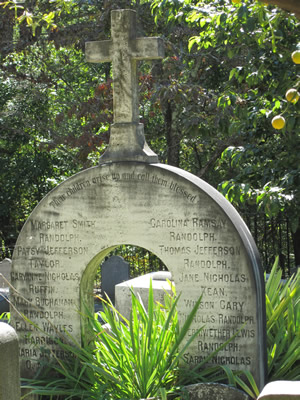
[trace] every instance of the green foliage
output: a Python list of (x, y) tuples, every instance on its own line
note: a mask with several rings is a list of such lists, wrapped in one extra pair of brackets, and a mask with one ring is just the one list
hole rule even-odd
[(114, 255), (118, 255), (122, 257), (129, 263), (130, 267), (130, 277), (134, 278), (154, 271), (159, 271), (167, 269), (163, 263), (157, 256), (150, 252), (146, 249), (134, 246), (127, 245), (123, 245), (117, 248), (110, 254)]
[[(183, 36), (177, 35), (181, 40), (179, 55), (184, 72), (176, 74), (177, 86), (186, 78), (190, 85), (198, 86), (199, 98), (188, 96), (199, 108), (187, 108), (188, 102), (182, 98), (180, 103), (187, 112), (184, 118), (188, 123), (188, 129), (184, 129), (180, 126), (185, 157), (181, 159), (182, 166), (213, 184), (235, 205), (245, 210), (255, 206), (260, 209), (268, 216), (277, 216), (283, 209), (293, 222), (293, 232), (297, 231), (299, 224), (300, 199), (299, 190), (299, 163), (298, 150), (300, 143), (299, 129), (300, 119), (299, 104), (288, 103), (285, 98), (286, 91), (292, 87), (297, 88), (299, 84), (299, 66), (294, 64), (291, 59), (291, 53), (300, 45), (300, 25), (298, 19), (271, 6), (266, 6), (257, 1), (248, 0), (236, 5), (229, 0), (211, 2), (210, 0), (192, 1), (188, 0), (177, 2), (161, 0), (154, 0), (151, 4), (158, 26), (165, 17), (174, 31), (176, 26), (189, 36), (188, 55), (184, 46)], [(284, 113), (287, 123), (283, 131), (275, 131), (271, 125), (272, 116)]]
[[(275, 216), (283, 210), (293, 223), (293, 232), (299, 230), (300, 188), (299, 175), (299, 100), (297, 104), (286, 103), (285, 90), (299, 86), (299, 66), (292, 62), (291, 54), (300, 44), (299, 21), (282, 11), (256, 1), (246, 0), (236, 6), (229, 0), (216, 1), (206, 0), (155, 0), (151, 1), (111, 0), (27, 2), (21, 4), (8, 0), (2, 2), (0, 20), (0, 40), (2, 44), (0, 76), (0, 153), (2, 162), (0, 168), (0, 218), (4, 241), (12, 247), (24, 222), (38, 201), (57, 184), (72, 174), (96, 164), (109, 140), (109, 125), (112, 121), (112, 80), (110, 64), (87, 64), (84, 57), (84, 42), (92, 40), (107, 39), (110, 35), (110, 10), (120, 8), (135, 8), (138, 19), (138, 35), (164, 37), (166, 56), (163, 62), (142, 63), (140, 69), (140, 113), (148, 143), (159, 155), (161, 162), (176, 165), (197, 175), (216, 187), (241, 209), (258, 208), (269, 216)], [(283, 131), (274, 131), (270, 122), (273, 116), (284, 113), (287, 123)]]
[[(228, 382), (234, 386), (238, 386), (254, 398), (258, 395), (258, 390), (251, 374), (247, 372), (237, 371), (232, 371), (227, 367), (212, 366), (208, 367), (204, 365), (234, 338), (231, 338), (191, 370), (184, 367), (182, 357), (190, 344), (204, 327), (200, 327), (185, 343), (185, 337), (199, 307), (201, 298), (196, 303), (183, 326), (179, 328), (176, 307), (179, 297), (165, 295), (165, 304), (154, 303), (152, 285), (149, 287), (149, 304), (147, 312), (137, 296), (132, 292), (132, 309), (129, 321), (120, 314), (110, 302), (106, 302), (101, 317), (107, 325), (101, 325), (95, 317), (87, 312), (83, 317), (88, 319), (91, 330), (83, 340), (87, 342), (83, 348), (68, 334), (69, 345), (63, 340), (52, 339), (64, 350), (65, 354), (70, 354), (70, 358), (66, 360), (56, 360), (55, 364), (47, 362), (41, 373), (34, 380), (25, 380), (25, 387), (29, 389), (35, 394), (51, 396), (62, 396), (66, 399), (140, 399), (181, 393), (183, 386), (196, 382)], [(247, 385), (244, 378), (250, 383)]]
[[(132, 293), (132, 312), (129, 322), (109, 303), (105, 305), (102, 319), (111, 326), (109, 330), (102, 326), (92, 315), (87, 315), (94, 335), (93, 345), (87, 345), (83, 348), (70, 337), (71, 345), (59, 341), (59, 345), (73, 356), (70, 361), (60, 361), (55, 365), (48, 365), (43, 375), (26, 385), (35, 393), (46, 395), (63, 395), (67, 398), (98, 399), (120, 398), (137, 399), (161, 395), (162, 388), (167, 393), (179, 393), (184, 385), (200, 382), (227, 382), (242, 389), (253, 398), (257, 398), (258, 390), (250, 372), (232, 371), (226, 366), (209, 366), (205, 365), (222, 347), (218, 349), (205, 359), (200, 365), (188, 370), (180, 367), (179, 361), (188, 346), (201, 329), (182, 347), (181, 344), (200, 303), (200, 298), (183, 327), (179, 330), (176, 308), (178, 298), (167, 296), (165, 305), (154, 304), (152, 287), (149, 289), (149, 308), (147, 312), (136, 296)], [(299, 380), (300, 376), (300, 271), (286, 282), (281, 282), (281, 272), (278, 268), (278, 260), (276, 260), (266, 284), (267, 349), (268, 357), (268, 381), (277, 380)], [(57, 372), (60, 377), (53, 376), (53, 371)], [(231, 337), (223, 346), (233, 339)]]
[(0, 315), (0, 321), (3, 322), (9, 322), (10, 318), (10, 314), (9, 312), (5, 312), (1, 314)]
[(266, 284), (266, 305), (267, 327), (268, 368), (268, 381), (279, 380), (300, 380), (300, 270), (298, 269), (297, 273), (285, 282), (282, 282), (282, 272), (278, 267), (278, 258), (277, 258)]
[[(106, 308), (103, 316), (105, 321), (110, 325), (112, 331), (107, 334), (101, 333), (101, 326), (94, 320), (94, 328), (96, 332), (100, 332), (96, 350), (97, 364), (94, 371), (110, 386), (108, 390), (113, 397), (137, 399), (157, 396), (160, 387), (171, 390), (177, 379), (179, 359), (196, 335), (190, 338), (188, 342), (179, 350), (183, 340), (199, 306), (201, 300), (200, 298), (183, 327), (179, 330), (178, 325), (176, 307), (178, 299), (174, 300), (168, 296), (166, 309), (160, 304), (154, 305), (152, 288), (150, 286), (149, 295), (149, 304), (148, 313), (136, 297), (132, 294), (132, 316), (128, 322), (114, 310), (112, 316), (110, 308)], [(200, 333), (201, 327), (196, 334)]]
[(52, 6), (52, 10), (43, 13), (43, 10), (38, 7), (33, 7), (35, 8), (23, 6), (23, 2), (18, 2), (10, 0), (3, 1), (5, 2), (0, 2), (0, 6), (14, 10), (16, 19), (19, 24), (26, 23), (27, 27), (31, 27), (33, 36), (35, 36), (37, 27), (41, 28), (43, 26), (54, 29), (58, 27), (57, 26), (54, 21), (60, 17), (62, 13), (70, 13), (74, 5), (72, 1), (68, 0), (54, 0), (50, 2)]
[[(22, 224), (37, 202), (55, 185), (73, 173), (96, 164), (108, 141), (112, 112), (111, 72), (108, 64), (86, 64), (84, 57), (84, 41), (109, 38), (110, 32), (110, 11), (114, 8), (136, 8), (139, 22), (139, 34), (147, 36), (163, 36), (165, 40), (166, 56), (162, 63), (142, 64), (140, 70), (140, 112), (147, 139), (162, 161), (172, 163), (206, 179), (211, 184), (220, 188), (235, 186), (228, 197), (233, 203), (247, 207), (254, 202), (266, 213), (274, 215), (283, 209), (291, 215), (296, 232), (299, 218), (299, 167), (297, 150), (299, 138), (296, 128), (299, 124), (299, 104), (287, 104), (284, 96), (287, 89), (297, 86), (297, 66), (292, 61), (290, 55), (299, 41), (299, 23), (295, 18), (275, 9), (250, 0), (234, 6), (230, 1), (168, 1), (164, 0), (142, 1), (117, 0), (113, 1), (92, 0), (88, 2), (55, 0), (51, 2), (17, 4), (8, 0), (2, 4), (5, 14), (10, 7), (20, 6), (15, 19), (11, 18), (11, 41), (7, 45), (8, 50), (1, 55), (0, 86), (0, 151), (4, 161), (0, 173), (2, 191), (0, 195), (2, 227), (5, 241), (13, 243)], [(270, 123), (272, 116), (283, 111), (287, 114), (287, 128), (280, 134), (274, 131)]]
[(40, 378), (30, 383), (27, 387), (34, 388), (33, 393), (52, 395), (65, 395), (67, 399), (75, 398), (104, 399), (114, 398), (133, 399), (145, 398), (158, 395), (161, 387), (169, 391), (173, 388), (177, 381), (179, 369), (179, 360), (184, 352), (201, 328), (189, 339), (185, 345), (181, 346), (183, 340), (199, 306), (201, 299), (197, 301), (185, 324), (179, 330), (176, 307), (179, 298), (167, 297), (165, 306), (158, 303), (154, 304), (152, 287), (150, 285), (149, 294), (149, 307), (147, 312), (136, 296), (132, 293), (132, 309), (130, 321), (121, 316), (111, 304), (107, 303), (101, 315), (104, 321), (110, 325), (110, 330), (106, 330), (92, 315), (88, 316), (94, 335), (92, 347), (87, 345), (83, 348), (73, 340), (72, 346), (59, 341), (60, 346), (66, 351), (71, 353), (74, 358), (71, 362), (62, 361), (50, 368), (60, 374), (62, 378), (53, 379), (53, 375), (48, 382), (49, 370), (45, 372), (45, 381)]
[[(2, 260), (6, 258), (11, 258), (11, 252), (9, 248), (7, 246), (6, 248), (5, 241), (3, 240), (1, 240), (0, 255), (0, 260)], [(1, 231), (0, 233), (0, 238), (1, 236)]]

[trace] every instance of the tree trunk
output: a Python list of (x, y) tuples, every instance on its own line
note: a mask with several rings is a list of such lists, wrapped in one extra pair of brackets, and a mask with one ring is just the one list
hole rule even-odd
[(174, 166), (179, 167), (180, 140), (179, 135), (176, 128), (174, 118), (174, 113), (170, 100), (167, 103), (165, 114), (166, 131), (167, 147), (167, 160), (168, 164)]
[(300, 217), (299, 220), (299, 224), (297, 229), (296, 232), (292, 232), (293, 246), (294, 247), (295, 263), (296, 266), (300, 266)]
[(0, 41), (1, 54), (3, 57), (10, 53), (13, 49), (13, 27), (15, 22), (14, 19), (14, 10), (9, 9), (9, 7), (4, 8), (0, 6)]

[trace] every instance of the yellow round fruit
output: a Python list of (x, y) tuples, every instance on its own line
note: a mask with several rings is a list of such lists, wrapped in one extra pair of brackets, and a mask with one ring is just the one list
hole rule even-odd
[(296, 64), (300, 64), (300, 50), (297, 50), (293, 52), (291, 56), (294, 63)]
[(236, 4), (240, 4), (241, 2), (241, 0), (231, 0), (232, 2), (232, 3)]
[(285, 121), (284, 117), (283, 117), (279, 115), (277, 116), (275, 116), (272, 120), (272, 124), (273, 128), (279, 130), (283, 129), (285, 125)]
[(297, 103), (297, 102), (299, 99), (299, 94), (296, 89), (289, 89), (286, 93), (285, 98), (286, 96), (287, 101), (293, 103), (293, 104)]

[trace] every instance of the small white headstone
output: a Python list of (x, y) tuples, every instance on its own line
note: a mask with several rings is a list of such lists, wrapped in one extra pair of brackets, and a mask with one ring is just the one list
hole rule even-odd
[(128, 319), (130, 315), (131, 307), (131, 289), (141, 299), (145, 307), (148, 308), (148, 299), (150, 283), (150, 280), (152, 280), (152, 285), (154, 301), (157, 301), (163, 304), (165, 293), (172, 294), (172, 289), (167, 279), (171, 280), (171, 273), (162, 271), (147, 274), (124, 282), (116, 285), (115, 290), (115, 306), (122, 315)]

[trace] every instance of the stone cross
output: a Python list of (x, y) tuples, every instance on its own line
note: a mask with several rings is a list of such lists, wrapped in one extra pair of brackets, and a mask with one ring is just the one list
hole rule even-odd
[(102, 41), (90, 42), (86, 42), (86, 58), (88, 62), (98, 63), (101, 62), (112, 62), (113, 82), (113, 101), (114, 123), (111, 127), (111, 135), (108, 149), (104, 155), (100, 158), (100, 163), (119, 161), (142, 161), (150, 163), (154, 162), (158, 162), (156, 154), (147, 146), (144, 135), (143, 124), (139, 124), (138, 77), (137, 65), (140, 60), (160, 59), (164, 57), (164, 49), (162, 39), (154, 37), (150, 38), (136, 37), (136, 12), (133, 10), (113, 10), (111, 13), (111, 39)]

